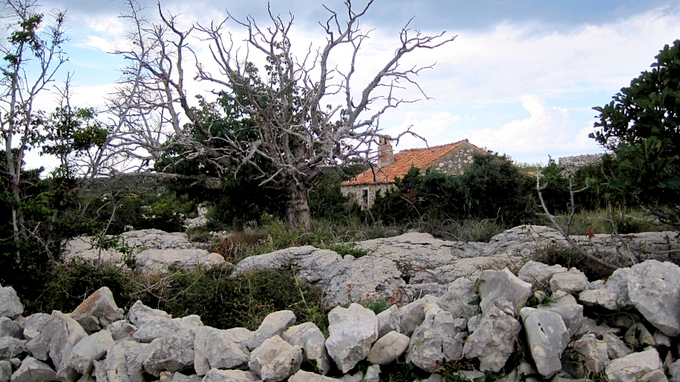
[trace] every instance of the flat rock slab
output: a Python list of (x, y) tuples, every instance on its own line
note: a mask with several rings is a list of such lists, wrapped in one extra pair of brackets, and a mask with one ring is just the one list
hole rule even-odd
[(629, 297), (633, 305), (648, 321), (666, 335), (672, 337), (680, 335), (680, 267), (670, 262), (661, 262), (654, 260), (650, 260), (634, 265), (631, 269), (627, 284)]
[(656, 349), (652, 348), (642, 352), (630, 354), (624, 357), (612, 360), (606, 367), (605, 370), (609, 382), (623, 382), (646, 381), (659, 381), (663, 379), (652, 378), (656, 373), (665, 379), (662, 362)]

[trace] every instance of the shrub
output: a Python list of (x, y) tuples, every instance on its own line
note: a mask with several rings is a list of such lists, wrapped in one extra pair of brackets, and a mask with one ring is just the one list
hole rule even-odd
[(449, 219), (460, 221), (468, 219), (495, 219), (502, 227), (514, 226), (528, 221), (535, 216), (536, 204), (533, 195), (533, 180), (510, 162), (507, 157), (493, 154), (474, 155), (473, 164), (460, 176), (450, 176), (437, 171), (427, 171), (424, 175), (416, 168), (412, 168), (403, 178), (395, 180), (395, 188), (383, 195), (379, 195), (371, 209), (371, 214), (381, 221), (388, 224), (399, 224), (430, 221), (439, 222)]

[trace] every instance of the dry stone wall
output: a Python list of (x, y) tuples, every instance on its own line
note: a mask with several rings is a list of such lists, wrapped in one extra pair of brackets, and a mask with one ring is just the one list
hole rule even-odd
[(399, 360), (431, 374), (427, 381), (440, 381), (443, 367), (455, 360), (456, 369), (448, 365), (448, 373), (455, 372), (460, 380), (472, 381), (488, 372), (508, 382), (517, 382), (538, 374), (545, 379), (561, 380), (605, 378), (611, 382), (680, 380), (678, 349), (680, 330), (680, 267), (670, 262), (648, 260), (616, 271), (606, 280), (588, 280), (581, 271), (527, 261), (515, 274), (508, 269), (480, 271), (476, 276), (461, 277), (448, 284), (446, 292), (439, 297), (429, 295), (406, 304), (395, 305), (378, 314), (357, 303), (336, 307), (329, 313), (327, 337), (312, 323), (299, 323), (291, 311), (278, 311), (267, 316), (255, 332), (242, 328), (218, 329), (204, 326), (198, 316), (175, 317), (137, 302), (125, 313), (117, 306), (108, 287), (97, 290), (69, 315), (58, 311), (23, 316), (23, 307), (12, 287), (0, 288), (0, 382), (47, 381), (282, 381), (381, 381), (381, 368)]

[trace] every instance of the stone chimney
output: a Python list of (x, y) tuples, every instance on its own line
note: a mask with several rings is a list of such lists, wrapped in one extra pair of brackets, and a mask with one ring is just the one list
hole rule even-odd
[(378, 157), (378, 162), (377, 164), (379, 168), (383, 168), (393, 163), (394, 161), (394, 157), (392, 147), (390, 141), (391, 138), (388, 136), (379, 136)]

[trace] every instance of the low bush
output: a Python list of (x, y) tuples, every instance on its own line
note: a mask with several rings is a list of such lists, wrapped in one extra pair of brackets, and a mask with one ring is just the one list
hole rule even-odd
[(395, 188), (382, 195), (377, 196), (375, 202), (370, 211), (371, 215), (385, 224), (412, 224), (426, 222), (439, 224), (446, 220), (464, 221), (469, 219), (478, 220), (493, 220), (505, 228), (531, 221), (537, 213), (536, 204), (532, 191), (535, 183), (531, 178), (517, 167), (506, 157), (493, 154), (476, 154), (472, 164), (462, 175), (452, 176), (436, 171), (426, 171), (423, 175), (418, 168), (413, 168), (401, 179), (395, 179)]
[(28, 314), (58, 310), (71, 313), (89, 294), (104, 286), (110, 287), (118, 306), (127, 310), (135, 301), (140, 300), (148, 306), (166, 311), (176, 317), (198, 314), (205, 325), (220, 328), (245, 327), (254, 331), (267, 315), (276, 311), (289, 309), (294, 312), (299, 322), (313, 322), (323, 330), (327, 329), (327, 311), (322, 301), (322, 292), (316, 287), (298, 281), (295, 277), (295, 270), (262, 271), (233, 276), (231, 269), (218, 267), (207, 270), (199, 269), (191, 272), (175, 271), (169, 274), (151, 277), (129, 271), (108, 267), (95, 268), (78, 260), (54, 267), (50, 280), (37, 298), (31, 299), (19, 294)]

